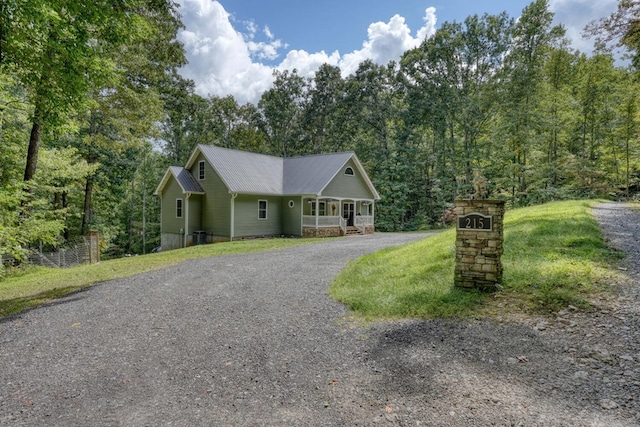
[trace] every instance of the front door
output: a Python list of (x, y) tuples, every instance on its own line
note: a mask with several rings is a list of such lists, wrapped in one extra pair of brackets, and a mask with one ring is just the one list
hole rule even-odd
[(354, 218), (355, 206), (353, 202), (343, 202), (343, 218), (347, 221), (347, 225), (350, 226), (354, 226)]

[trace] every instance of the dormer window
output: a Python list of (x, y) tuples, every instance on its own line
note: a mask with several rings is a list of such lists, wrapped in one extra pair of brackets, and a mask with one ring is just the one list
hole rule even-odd
[(345, 170), (344, 174), (348, 176), (354, 176), (354, 171), (352, 167), (347, 167)]

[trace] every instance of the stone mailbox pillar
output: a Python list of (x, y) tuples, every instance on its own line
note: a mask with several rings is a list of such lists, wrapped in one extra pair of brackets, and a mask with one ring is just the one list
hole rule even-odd
[(456, 262), (454, 276), (454, 283), (456, 287), (465, 289), (494, 290), (502, 279), (502, 271), (501, 256), (503, 252), (503, 220), (505, 208), (505, 201), (489, 200), (457, 200), (456, 205), (456, 213), (457, 217), (456, 226), (457, 231), (456, 246)]

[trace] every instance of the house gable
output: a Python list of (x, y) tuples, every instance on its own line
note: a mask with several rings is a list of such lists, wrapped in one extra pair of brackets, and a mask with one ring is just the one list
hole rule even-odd
[(363, 174), (353, 157), (351, 158), (337, 171), (329, 182), (322, 190), (322, 195), (342, 198), (361, 199), (371, 200), (379, 197), (372, 185), (369, 185), (367, 176)]
[(201, 210), (201, 220), (200, 225), (201, 229), (211, 235), (216, 236), (226, 237), (230, 236), (231, 195), (229, 189), (217, 172), (211, 165), (203, 153), (196, 151), (197, 155), (192, 157), (191, 165), (191, 169), (199, 175), (200, 162), (204, 160), (204, 179), (198, 181), (205, 194), (202, 201)]

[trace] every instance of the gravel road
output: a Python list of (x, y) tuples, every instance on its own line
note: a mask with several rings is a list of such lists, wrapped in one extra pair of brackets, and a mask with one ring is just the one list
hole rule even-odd
[[(378, 234), (325, 242), (266, 253), (233, 255), (186, 262), (160, 271), (103, 283), (49, 305), (0, 322), (0, 425), (15, 426), (445, 426), (640, 426), (640, 321), (637, 292), (618, 284), (619, 294), (609, 305), (589, 313), (568, 309), (551, 318), (522, 317), (519, 321), (469, 320), (417, 320), (359, 325), (349, 321), (344, 307), (327, 297), (328, 284), (349, 260), (376, 249), (426, 237), (422, 234)], [(596, 212), (613, 244), (624, 250), (623, 242), (639, 242), (640, 216), (616, 205), (602, 205)], [(637, 289), (639, 276), (637, 246), (628, 264)], [(635, 230), (613, 230), (619, 223), (632, 224), (635, 220)]]

